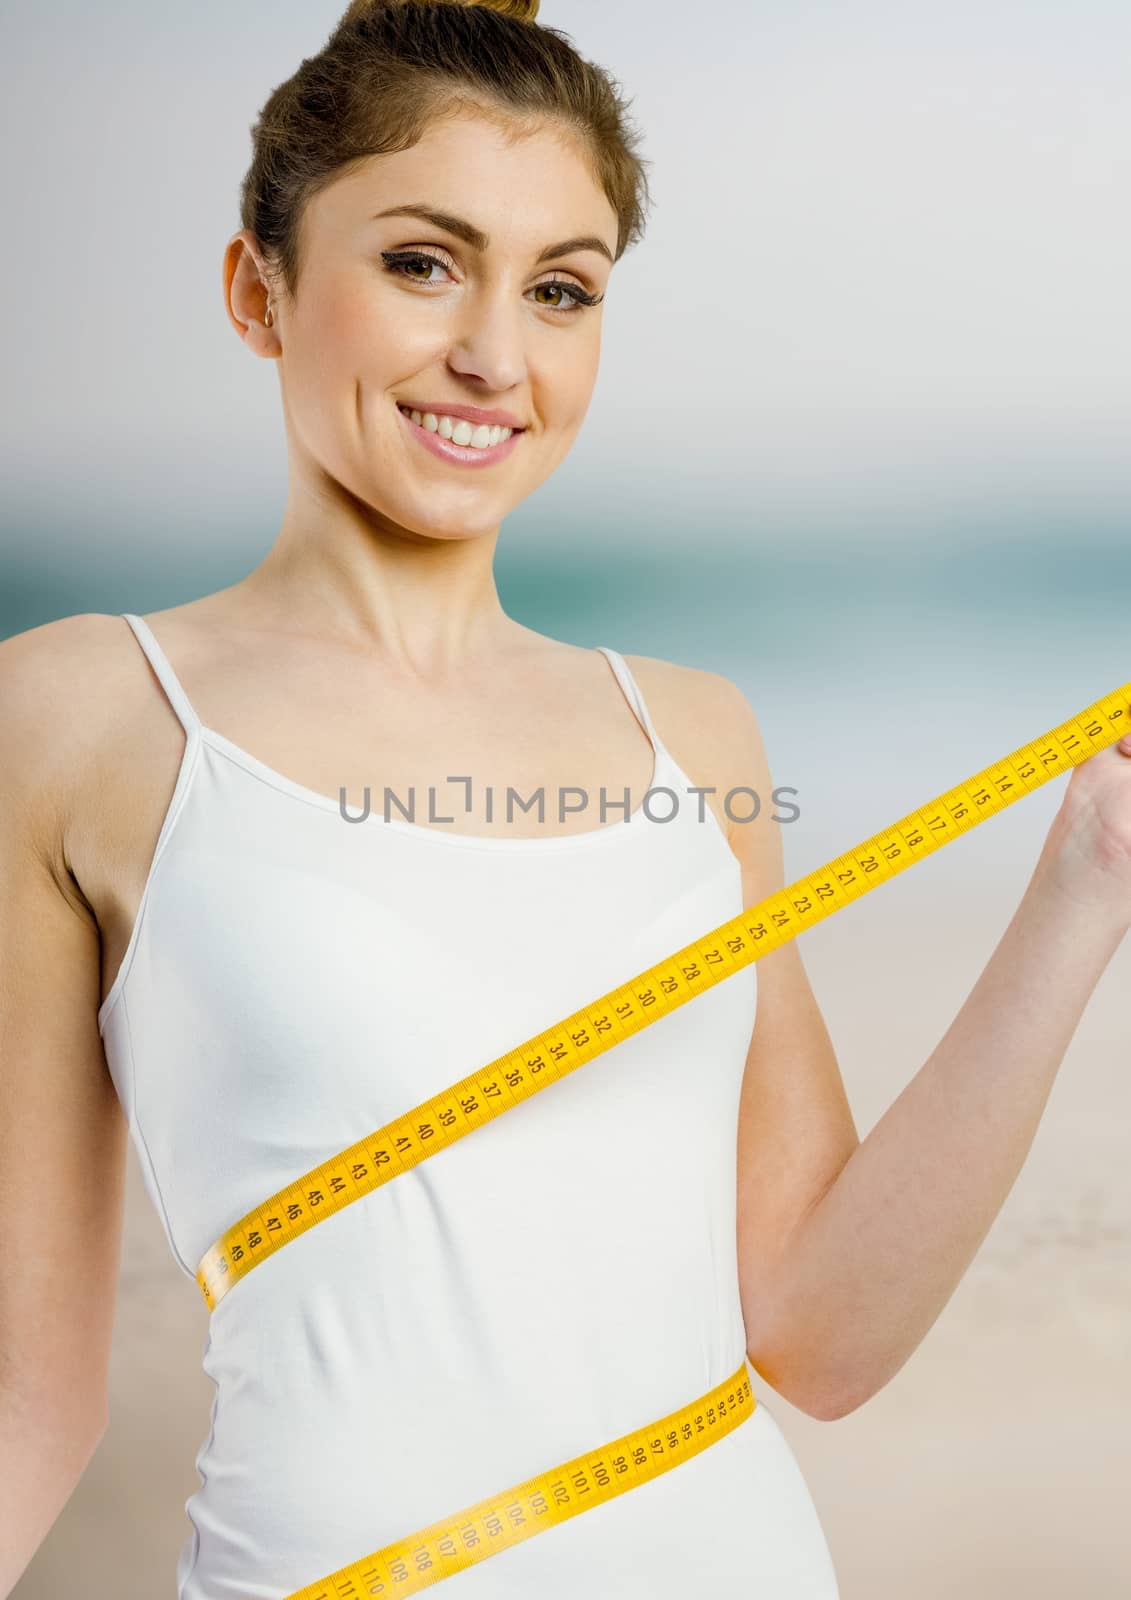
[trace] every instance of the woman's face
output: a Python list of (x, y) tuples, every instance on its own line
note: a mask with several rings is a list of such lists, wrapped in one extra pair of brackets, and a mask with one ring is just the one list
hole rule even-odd
[[(458, 538), (496, 530), (507, 513), (553, 473), (578, 433), (596, 380), (603, 310), (573, 296), (604, 296), (617, 243), (617, 216), (573, 143), (548, 128), (511, 140), (492, 120), (467, 114), (436, 124), (412, 149), (371, 159), (312, 198), (303, 216), (303, 270), (295, 302), (273, 293), (274, 326), (262, 327), (263, 294), (251, 254), (237, 248), (229, 274), (243, 278), (241, 333), (252, 317), (257, 348), (278, 360), (294, 472), (319, 499), (339, 484), (391, 527), (429, 536)], [(446, 425), (420, 428), (400, 407), (445, 416), (445, 406), (503, 410), (523, 431), (497, 449), (459, 448), (467, 429), (445, 444)], [(419, 208), (414, 215), (388, 214), (407, 207)]]

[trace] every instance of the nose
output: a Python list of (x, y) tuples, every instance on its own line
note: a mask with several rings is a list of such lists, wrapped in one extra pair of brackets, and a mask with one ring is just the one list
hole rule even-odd
[(453, 370), (495, 394), (501, 394), (522, 383), (526, 374), (523, 312), (515, 306), (510, 294), (501, 293), (471, 297), (449, 351), (448, 362)]

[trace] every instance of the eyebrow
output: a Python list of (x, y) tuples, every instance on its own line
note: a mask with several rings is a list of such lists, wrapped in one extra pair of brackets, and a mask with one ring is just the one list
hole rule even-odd
[[(490, 236), (464, 218), (437, 210), (424, 203), (400, 205), (375, 214), (372, 220), (393, 216), (412, 216), (428, 222), (434, 226), (458, 237), (478, 251), (484, 252), (490, 244)], [(579, 236), (548, 247), (538, 256), (536, 264), (562, 257), (575, 251), (592, 250), (604, 255), (610, 262), (615, 264), (613, 255), (607, 244), (599, 236)]]

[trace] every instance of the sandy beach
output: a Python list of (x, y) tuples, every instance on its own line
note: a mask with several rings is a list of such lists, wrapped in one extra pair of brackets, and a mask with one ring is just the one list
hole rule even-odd
[[(1131, 1590), (1126, 1504), (1131, 1470), (1131, 1171), (1130, 1021), (1124, 1001), (1131, 975), (1131, 941), (1125, 941), (1101, 982), (1069, 1049), (1028, 1162), (966, 1277), (921, 1346), (893, 1381), (864, 1407), (836, 1423), (821, 1423), (796, 1410), (763, 1381), (755, 1387), (786, 1433), (810, 1485), (836, 1563), (843, 1600), (1061, 1600), (1068, 1590), (1089, 1600), (1124, 1600)], [(124, 1268), (119, 1289), (111, 1378), (112, 1425), (84, 1478), (14, 1594), (17, 1600), (58, 1600), (80, 1583), (87, 1600), (174, 1600), (176, 1556), (189, 1528), (183, 1504), (199, 1485), (193, 1459), (208, 1433), (212, 1388), (200, 1368), (208, 1316), (203, 1301), (172, 1261), (131, 1152)], [(961, 1005), (1009, 920), (1022, 884), (1006, 889), (981, 888), (978, 933), (933, 882), (931, 916), (917, 894), (891, 890), (808, 932), (802, 955), (837, 1049), (862, 1138), (921, 1066)], [(873, 1001), (894, 968), (901, 979), (903, 1002), (878, 1028)], [(903, 935), (910, 915), (924, 930), (911, 946)]]

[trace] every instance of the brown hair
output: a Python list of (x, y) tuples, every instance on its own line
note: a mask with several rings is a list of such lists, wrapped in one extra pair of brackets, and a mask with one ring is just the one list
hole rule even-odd
[(465, 111), (490, 117), (517, 135), (547, 121), (577, 137), (595, 177), (619, 218), (616, 260), (641, 237), (650, 199), (645, 168), (618, 84), (605, 70), (579, 56), (565, 33), (534, 22), (540, 0), (353, 0), (320, 53), (304, 60), (292, 77), (273, 90), (252, 127), (253, 157), (240, 189), (240, 221), (258, 240), (266, 267), (294, 297), (301, 271), (301, 222), (307, 202), (346, 170), (372, 156), (411, 148), (433, 121)]

